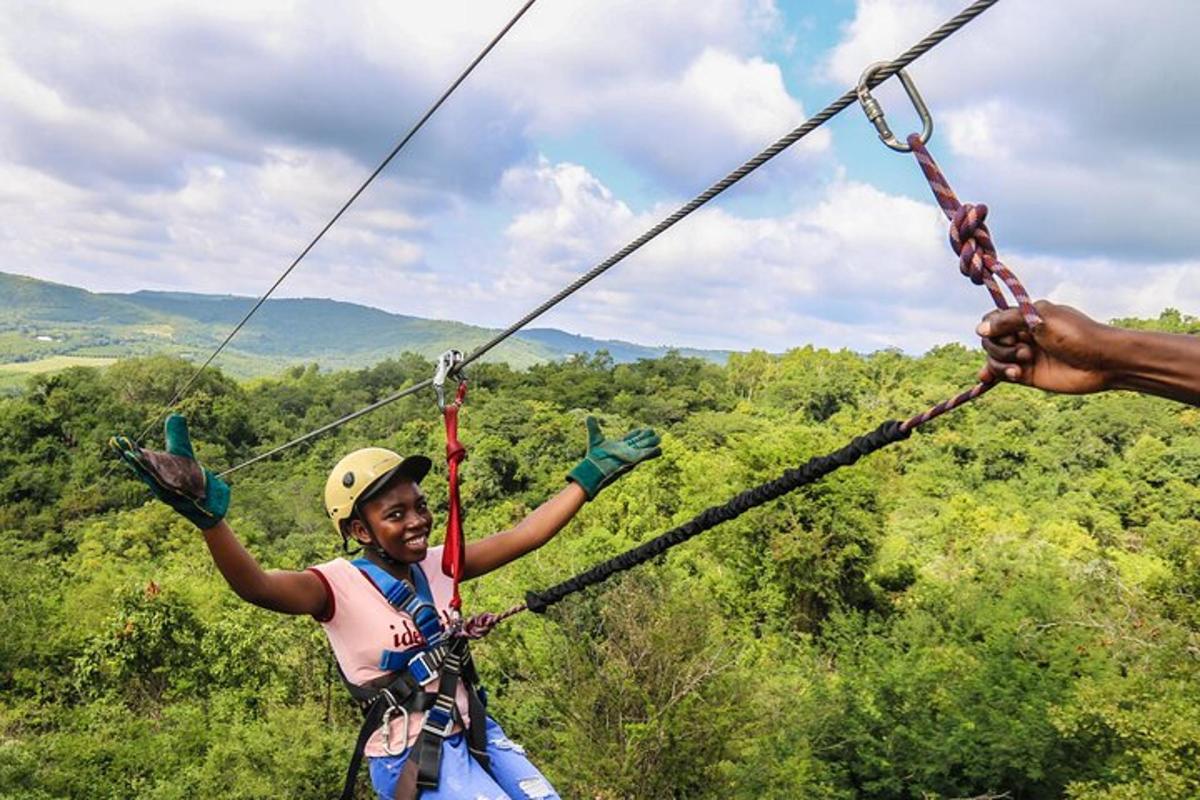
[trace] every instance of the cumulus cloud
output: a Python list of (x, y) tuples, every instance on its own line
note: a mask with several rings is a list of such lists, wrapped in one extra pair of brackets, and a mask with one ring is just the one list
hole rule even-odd
[[(177, 186), (184, 173), (180, 161), (205, 155), (250, 162), (262, 160), (265, 146), (333, 149), (372, 165), (516, 8), (516, 3), (473, 2), (467, 12), (429, 5), (379, 2), (336, 6), (304, 1), (283, 15), (275, 3), (216, 4), (70, 3), (0, 9), (0, 37), (6, 57), (0, 64), (0, 92), (6, 107), (5, 147), (14, 157), (71, 181), (114, 180)], [(681, 168), (653, 146), (668, 129), (678, 140), (734, 134), (733, 144), (742, 145), (746, 133), (774, 135), (799, 122), (800, 109), (787, 95), (775, 66), (744, 56), (777, 20), (773, 5), (762, 0), (726, 0), (707, 4), (614, 2), (599, 5), (577, 0), (536, 6), (436, 118), (396, 172), (476, 194), (491, 186), (508, 165), (532, 154), (529, 135), (613, 121), (612, 141), (636, 164), (671, 175)], [(620, 47), (598, 31), (620, 31)], [(778, 126), (762, 126), (764, 115)], [(624, 123), (645, 118), (646, 126)]]
[[(715, 207), (699, 211), (613, 269), (599, 285), (577, 295), (555, 318), (559, 324), (599, 336), (619, 334), (635, 340), (714, 347), (726, 343), (781, 349), (809, 342), (871, 349), (892, 345), (915, 351), (962, 335), (962, 322), (976, 318), (986, 299), (961, 279), (947, 248), (936, 208), (859, 183), (836, 182), (813, 202), (780, 216), (742, 216)], [(516, 299), (541, 300), (570, 278), (598, 262), (674, 209), (663, 207), (636, 216), (580, 165), (542, 162), (513, 170), (505, 178), (506, 186), (519, 187), (528, 209), (508, 227), (507, 277), (499, 282)], [(939, 308), (946, 316), (920, 322), (917, 330), (901, 322), (904, 308)]]
[[(400, 134), (517, 7), (517, 3), (473, 2), (468, 10), (370, 0), (341, 6), (301, 1), (284, 14), (271, 2), (224, 4), (113, 2), (68, 2), (0, 7), (0, 149), (9, 171), (23, 175), (8, 193), (10, 237), (0, 245), (4, 266), (114, 290), (148, 284), (257, 293), (318, 229)], [(605, 4), (566, 0), (536, 6), (310, 258), (313, 270), (325, 259), (346, 264), (374, 263), (365, 245), (385, 210), (404, 221), (388, 235), (404, 241), (402, 266), (429, 269), (423, 236), (433, 230), (487, 241), (487, 225), (462, 216), (467, 206), (495, 218), (490, 202), (506, 169), (534, 157), (537, 138), (603, 129), (606, 146), (669, 193), (677, 180), (716, 175), (711, 157), (757, 146), (798, 121), (803, 112), (784, 87), (778, 67), (753, 53), (780, 21), (771, 0), (722, 0), (697, 6), (680, 0), (650, 4), (626, 0)], [(284, 292), (323, 288), (298, 272)], [(619, 46), (598, 31), (619, 31)], [(118, 268), (121, 253), (139, 262)], [(52, 215), (26, 213), (33, 207), (54, 210)]]
[[(640, 163), (651, 164), (675, 186), (692, 189), (728, 168), (736, 159), (748, 157), (802, 122), (806, 118), (799, 103), (786, 92), (779, 66), (756, 57), (742, 59), (723, 51), (705, 49), (676, 80), (632, 86), (608, 109), (607, 118), (615, 122), (605, 128), (604, 138), (616, 142), (624, 152), (633, 153)], [(777, 163), (795, 165), (802, 156), (828, 151), (829, 133), (820, 129)], [(622, 112), (621, 104), (644, 110), (635, 116)]]
[[(731, 343), (777, 350), (808, 343), (868, 350), (894, 346), (914, 353), (951, 340), (972, 343), (974, 323), (992, 306), (987, 293), (962, 277), (947, 242), (945, 220), (934, 205), (883, 191), (858, 181), (832, 181), (818, 196), (780, 216), (749, 216), (716, 208), (702, 209), (618, 265), (597, 285), (578, 294), (551, 317), (560, 326), (602, 337), (618, 335), (638, 341), (720, 347)], [(665, 207), (635, 215), (581, 166), (542, 162), (508, 172), (504, 184), (518, 191), (527, 210), (507, 228), (508, 254), (493, 302), (515, 317), (673, 211)], [(1184, 308), (1200, 307), (1197, 259), (1166, 264), (1063, 256), (1012, 249), (1003, 255), (1018, 274), (1055, 301), (1074, 303), (1101, 318), (1130, 315), (1154, 316), (1171, 302)]]
[[(1148, 5), (1108, 0), (1065, 0), (1055, 3), (1009, 0), (989, 11), (923, 58), (911, 70), (937, 117), (936, 149), (953, 166), (954, 178), (964, 192), (1002, 208), (1007, 232), (1018, 247), (1056, 252), (1073, 257), (1124, 257), (1175, 262), (1200, 251), (1200, 227), (1191, 204), (1179, 202), (1200, 177), (1200, 158), (1192, 146), (1200, 132), (1200, 108), (1179, 99), (1194, 94), (1188, 82), (1200, 71), (1200, 51), (1190, 43), (1197, 16), (1194, 2), (1169, 0)], [(962, 7), (960, 0), (858, 0), (856, 14), (826, 62), (830, 77), (842, 83), (856, 81), (864, 63), (891, 57)], [(904, 102), (893, 87), (889, 106), (903, 112)]]
[[(273, 1), (199, 5), (181, 1), (0, 5), (0, 267), (101, 289), (169, 288), (259, 294), (309, 240), (413, 119), (517, 7), (516, 1), (473, 0), (463, 8), (369, 0), (336, 7), (304, 0), (284, 15)], [(537, 5), (283, 287), (283, 294), (336, 297), (412, 314), (504, 326), (674, 210), (673, 205), (804, 119), (796, 85), (827, 95), (800, 66), (820, 59), (813, 53), (784, 56), (791, 8), (766, 0), (558, 1)], [(1035, 291), (1103, 315), (1154, 314), (1165, 304), (1197, 305), (1199, 229), (1187, 198), (1200, 170), (1189, 145), (1198, 131), (1197, 109), (1175, 100), (1200, 58), (1185, 40), (1194, 14), (1183, 0), (1165, 0), (1149, 9), (1114, 2), (1006, 0), (912, 68), (937, 117), (936, 151), (965, 199), (988, 201), (1001, 251)], [(683, 221), (541, 322), (596, 336), (695, 346), (780, 349), (809, 342), (868, 350), (891, 345), (915, 352), (947, 340), (965, 340), (988, 303), (986, 294), (959, 276), (945, 241), (945, 226), (913, 167), (905, 196), (867, 183), (870, 167), (844, 174), (832, 160), (846, 149), (821, 132), (765, 170), (767, 177)], [(852, 84), (865, 63), (891, 56), (958, 9), (958, 0), (860, 0), (823, 62), (823, 80)], [(650, 188), (635, 201), (601, 179), (615, 161)], [(565, 160), (553, 142), (582, 140), (587, 151)], [(901, 117), (904, 97), (889, 85), (879, 95)], [(805, 192), (755, 192), (763, 186), (794, 187), (801, 178)], [(862, 119), (850, 135), (872, 137)]]
[[(259, 164), (271, 147), (299, 147), (340, 152), (372, 165), (439, 92), (498, 23), (494, 7), (465, 32), (447, 24), (453, 16), (425, 14), (393, 29), (390, 49), (372, 37), (372, 8), (302, 4), (293, 15), (279, 15), (277, 5), (130, 4), (126, 15), (112, 5), (82, 4), (7, 9), (3, 36), (7, 60), (0, 72), (9, 111), (5, 145), (25, 162), (77, 182), (98, 174), (119, 182), (139, 181), (178, 186), (184, 160), (208, 157)], [(449, 105), (426, 137), (416, 142), (400, 173), (462, 188), (490, 185), (510, 159), (523, 155), (528, 144), (504, 132), (521, 126), (502, 98), (477, 91), (468, 101)]]

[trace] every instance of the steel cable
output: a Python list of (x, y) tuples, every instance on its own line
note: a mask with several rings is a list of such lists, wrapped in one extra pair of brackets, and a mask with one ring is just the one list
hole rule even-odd
[(218, 475), (224, 477), (253, 464), (271, 457), (290, 448), (308, 441), (320, 435), (428, 387), (432, 386), (432, 378), (423, 381), (387, 396), (365, 407), (324, 425), (290, 441), (273, 448), (225, 470)]
[[(460, 362), (459, 369), (475, 361), (534, 320), (760, 167), (780, 153), (820, 127), (858, 100), (856, 87), (848, 90), (798, 127), (773, 143), (631, 242), (578, 278), (568, 286), (470, 353)], [(919, 58), (998, 2), (1000, 0), (976, 0), (886, 65), (879, 68), (867, 82), (869, 88), (874, 88)], [(324, 433), (403, 396), (398, 394), (377, 402), (359, 412), (342, 418), (229, 469), (224, 474), (230, 473)], [(404, 392), (410, 393), (423, 385), (419, 384)]]
[[(784, 150), (820, 127), (857, 100), (856, 89), (850, 89), (800, 126), (778, 140), (641, 235), (500, 333), (465, 357), (463, 366), (474, 361), (519, 330), (658, 236), (760, 167)], [(868, 88), (874, 88), (958, 30), (1000, 0), (977, 0), (877, 72), (868, 82)]]
[(138, 437), (139, 442), (147, 435), (161, 416), (172, 409), (183, 398), (206, 368), (210, 365), (240, 331), (250, 319), (349, 208), (479, 64), (503, 38), (537, 0), (528, 0), (458, 76), (453, 82), (420, 118), (400, 141), (274, 282), (270, 287), (254, 304), (217, 347), (193, 373), (162, 410), (158, 412)]

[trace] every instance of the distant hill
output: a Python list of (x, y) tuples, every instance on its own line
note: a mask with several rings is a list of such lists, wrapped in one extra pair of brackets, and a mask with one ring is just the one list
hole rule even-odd
[(558, 353), (569, 354), (595, 352), (602, 349), (607, 351), (617, 363), (626, 363), (644, 359), (661, 357), (671, 348), (683, 355), (701, 358), (724, 364), (731, 351), (721, 351), (641, 345), (619, 340), (598, 340), (549, 328), (533, 328), (522, 331), (519, 335), (521, 339), (543, 345)]
[[(58, 363), (103, 363), (103, 359), (165, 352), (195, 360), (204, 359), (253, 304), (255, 298), (175, 292), (140, 291), (129, 294), (107, 294), (0, 272), (0, 387), (11, 384), (19, 373), (43, 371)], [(274, 299), (268, 300), (220, 357), (219, 367), (241, 377), (271, 374), (293, 364), (316, 362), (327, 368), (361, 368), (408, 350), (432, 358), (452, 347), (468, 351), (488, 339), (497, 331), (453, 321), (433, 320), (395, 314), (362, 305), (326, 299)], [(592, 339), (552, 328), (526, 330), (489, 353), (488, 358), (522, 368), (536, 363), (605, 350), (619, 363), (664, 355), (669, 347)], [(679, 350), (684, 353), (723, 363), (728, 351)]]

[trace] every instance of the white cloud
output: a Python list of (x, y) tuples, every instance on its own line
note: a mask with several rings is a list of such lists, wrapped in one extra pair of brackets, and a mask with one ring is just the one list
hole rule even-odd
[[(961, 276), (946, 237), (946, 222), (936, 207), (849, 180), (829, 183), (819, 197), (781, 216), (744, 217), (716, 207), (700, 210), (611, 270), (600, 283), (571, 298), (550, 317), (559, 326), (597, 336), (710, 347), (754, 346), (777, 350), (808, 343), (868, 350), (894, 346), (914, 353), (948, 341), (974, 342), (974, 323), (993, 306), (987, 293)], [(636, 216), (579, 165), (541, 163), (509, 172), (505, 184), (520, 187), (527, 209), (507, 231), (509, 257), (497, 282), (505, 291), (490, 297), (492, 312), (513, 319), (674, 210), (662, 207)], [(1003, 255), (1009, 265), (1040, 296), (1078, 305), (1101, 319), (1130, 315), (1155, 316), (1165, 305), (1200, 308), (1200, 272), (1200, 259), (1168, 264), (1033, 254), (1014, 249)]]
[[(73, 3), (0, 5), (0, 267), (102, 289), (169, 288), (257, 294), (293, 259), (402, 131), (518, 5), (481, 0), (454, 7), (368, 0), (335, 7), (304, 0), (283, 13), (275, 2), (224, 4)], [(786, 15), (768, 0), (557, 1), (537, 5), (283, 286), (284, 295), (334, 296), (413, 314), (504, 326), (674, 210), (667, 200), (645, 211), (646, 197), (675, 198), (690, 194), (803, 120), (804, 108), (790, 87), (801, 67), (775, 60), (789, 37)], [(1146, 7), (1114, 2), (1006, 0), (912, 67), (938, 121), (934, 148), (964, 199), (988, 201), (1000, 250), (1036, 294), (1076, 303), (1098, 316), (1153, 315), (1164, 305), (1200, 306), (1200, 227), (1189, 199), (1200, 165), (1191, 148), (1200, 127), (1189, 78), (1200, 72), (1200, 52), (1187, 41), (1197, 12), (1181, 0)], [(541, 322), (601, 337), (717, 347), (896, 346), (912, 351), (969, 335), (988, 298), (958, 274), (942, 220), (912, 167), (907, 187), (920, 202), (866, 183), (874, 165), (843, 175), (826, 130), (770, 165), (749, 186), (683, 221)], [(864, 64), (891, 56), (960, 8), (961, 0), (864, 0), (825, 61), (826, 76), (842, 85), (855, 82)], [(615, 163), (649, 187), (636, 202), (603, 183)], [(904, 96), (889, 84), (878, 93), (895, 119), (906, 119)], [(572, 163), (538, 158), (580, 144)], [(873, 138), (862, 119), (852, 135)]]
[[(829, 185), (818, 200), (779, 217), (746, 217), (717, 208), (700, 210), (614, 268), (600, 284), (576, 295), (553, 315), (560, 325), (594, 335), (712, 347), (737, 345), (780, 349), (814, 341), (833, 346), (924, 348), (969, 331), (977, 314), (956, 309), (985, 308), (986, 297), (959, 276), (936, 209), (929, 205), (886, 194), (867, 185), (841, 182)], [(493, 298), (493, 308), (517, 298), (539, 301), (674, 210), (663, 207), (635, 216), (580, 166), (543, 163), (509, 172), (505, 183), (521, 187), (530, 208), (508, 228), (509, 252), (505, 276), (497, 282), (511, 293)], [(926, 324), (915, 334), (899, 327), (900, 308), (931, 306), (943, 310), (942, 325)]]
[[(714, 46), (705, 46), (689, 61), (665, 72), (631, 71), (618, 81), (598, 80), (599, 87), (581, 92), (575, 88), (566, 102), (540, 103), (532, 123), (536, 132), (554, 134), (580, 128), (590, 130), (640, 168), (666, 181), (669, 187), (690, 191), (730, 167), (735, 160), (752, 154), (804, 121), (805, 115), (800, 103), (788, 94), (779, 66), (756, 56), (744, 57)], [(807, 138), (802, 145), (778, 161), (794, 165), (803, 160), (801, 156), (824, 152), (830, 146), (828, 133), (822, 130)], [(589, 76), (587, 83), (595, 87), (597, 79)]]
[[(0, 263), (106, 290), (151, 285), (257, 294), (342, 203), (382, 153), (519, 5), (477, 0), (464, 9), (367, 0), (340, 6), (298, 1), (285, 13), (273, 2), (222, 4), (114, 2), (0, 7), (0, 150), (9, 168), (32, 176), (7, 192)], [(331, 233), (283, 291), (335, 293), (356, 282), (306, 277), (333, 264), (378, 264), (382, 258), (366, 248), (372, 237), (391, 237), (389, 264), (424, 269), (427, 237), (489, 240), (487, 226), (463, 217), (464, 208), (485, 209), (506, 169), (532, 157), (535, 137), (603, 130), (609, 146), (647, 178), (711, 177), (711, 156), (759, 145), (803, 116), (785, 89), (777, 66), (753, 54), (758, 42), (779, 24), (779, 14), (770, 0), (721, 0), (709, 3), (563, 0), (536, 6)], [(28, 213), (33, 206), (54, 209), (51, 215)]]
[[(1114, 0), (1009, 0), (991, 9), (909, 68), (936, 116), (934, 153), (952, 167), (950, 179), (962, 195), (985, 200), (1003, 214), (1012, 244), (1075, 256), (1121, 256), (1176, 261), (1200, 252), (1200, 226), (1191, 204), (1180, 202), (1200, 178), (1200, 159), (1192, 145), (1200, 133), (1200, 108), (1183, 99), (1197, 94), (1190, 79), (1200, 72), (1200, 51), (1191, 42), (1200, 8), (1187, 0), (1134, 4)], [(831, 79), (855, 83), (865, 62), (890, 58), (962, 7), (960, 0), (859, 0), (856, 16), (826, 62)], [(900, 119), (908, 112), (899, 90), (890, 85), (879, 92)]]

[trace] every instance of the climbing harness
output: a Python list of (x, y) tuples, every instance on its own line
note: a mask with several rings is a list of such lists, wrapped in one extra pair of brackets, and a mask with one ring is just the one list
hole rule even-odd
[[(486, 771), (490, 766), (486, 748), (486, 693), (482, 690), (466, 639), (443, 625), (426, 578), (419, 564), (409, 564), (411, 582), (399, 579), (366, 558), (352, 561), (394, 608), (411, 616), (424, 640), (422, 645), (404, 650), (383, 649), (378, 666), (389, 674), (366, 685), (356, 685), (341, 675), (349, 691), (364, 713), (364, 720), (349, 763), (341, 799), (352, 799), (365, 746), (376, 730), (384, 730), (384, 750), (394, 757), (410, 752), (406, 739), (399, 748), (391, 740), (392, 721), (399, 718), (403, 737), (407, 737), (410, 714), (425, 713), (425, 719), (405, 766), (410, 780), (400, 782), (399, 800), (409, 800), (421, 789), (434, 789), (438, 786), (443, 742), (461, 722), (455, 697), (460, 682), (466, 692), (469, 716), (465, 737), (470, 753)], [(440, 679), (436, 693), (427, 688)]]
[[(462, 633), (460, 584), (465, 563), (465, 547), (457, 470), (467, 451), (458, 438), (458, 412), (466, 398), (467, 382), (461, 367), (463, 357), (460, 351), (448, 350), (439, 359), (431, 382), (445, 422), (449, 489), (449, 512), (441, 569), (453, 581), (448, 624), (443, 623), (424, 572), (418, 564), (408, 565), (411, 582), (402, 580), (366, 558), (353, 561), (394, 608), (410, 616), (424, 641), (419, 646), (402, 650), (383, 649), (378, 667), (390, 674), (368, 686), (357, 686), (342, 678), (364, 711), (364, 721), (347, 772), (342, 798), (348, 800), (353, 793), (365, 746), (377, 728), (384, 728), (384, 750), (392, 756), (408, 753), (407, 740), (398, 751), (391, 741), (392, 722), (399, 717), (405, 737), (410, 713), (425, 713), (420, 734), (404, 767), (410, 779), (401, 781), (397, 797), (414, 796), (420, 790), (438, 787), (443, 742), (460, 722), (455, 695), (460, 682), (466, 692), (470, 719), (465, 736), (469, 752), (487, 770), (485, 697), (469, 649), (468, 640), (479, 636)], [(451, 379), (457, 382), (453, 400), (447, 402), (446, 385)], [(401, 568), (380, 548), (374, 549), (384, 561)], [(435, 680), (440, 682), (437, 693), (425, 691)]]

